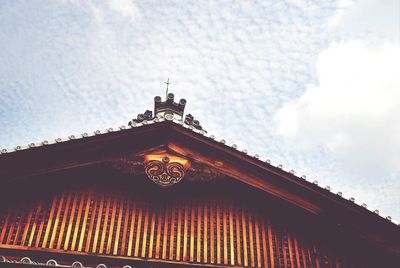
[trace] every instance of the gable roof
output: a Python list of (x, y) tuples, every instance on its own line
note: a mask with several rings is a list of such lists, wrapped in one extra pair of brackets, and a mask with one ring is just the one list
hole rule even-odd
[(332, 193), (329, 188), (321, 188), (317, 184), (307, 181), (305, 177), (297, 177), (294, 173), (283, 170), (281, 166), (272, 166), (269, 160), (261, 161), (258, 156), (249, 156), (246, 151), (240, 151), (234, 146), (227, 146), (224, 140), (217, 141), (213, 135), (207, 136), (205, 131), (186, 124), (179, 120), (167, 120), (163, 118), (154, 118), (129, 126), (121, 126), (117, 130), (110, 128), (105, 131), (96, 131), (90, 134), (86, 133), (79, 136), (70, 136), (66, 139), (57, 139), (52, 142), (45, 141), (24, 147), (17, 147), (13, 150), (1, 151), (0, 160), (0, 179), (3, 185), (19, 178), (28, 177), (84, 166), (106, 162), (118, 158), (124, 157), (131, 158), (162, 150), (214, 168), (219, 172), (291, 204), (333, 225), (348, 228), (361, 238), (376, 244), (387, 252), (400, 256), (400, 232), (399, 227), (388, 219), (383, 218), (376, 212), (371, 212), (365, 207), (357, 205), (353, 200), (346, 200), (339, 194)]

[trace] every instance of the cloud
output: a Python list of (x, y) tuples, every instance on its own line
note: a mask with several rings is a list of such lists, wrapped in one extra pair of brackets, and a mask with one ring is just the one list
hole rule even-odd
[[(400, 168), (398, 164), (400, 160), (400, 78), (398, 74), (400, 67), (400, 46), (389, 43), (376, 46), (363, 41), (351, 41), (333, 44), (319, 54), (317, 63), (318, 85), (309, 86), (301, 96), (285, 104), (276, 114), (276, 132), (292, 143), (310, 152), (322, 147), (326, 149), (336, 161), (343, 179), (353, 178), (363, 185), (363, 191), (356, 192), (366, 200), (371, 200), (376, 187), (372, 191), (370, 186), (380, 180), (382, 195), (393, 197), (393, 192), (400, 191)], [(398, 205), (400, 198), (395, 198)]]

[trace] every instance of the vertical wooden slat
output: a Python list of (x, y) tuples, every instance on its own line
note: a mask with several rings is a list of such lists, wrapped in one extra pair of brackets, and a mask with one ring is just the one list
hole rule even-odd
[(263, 219), (261, 223), (261, 228), (262, 242), (263, 252), (264, 266), (265, 268), (269, 268), (268, 256), (267, 243), (266, 230), (265, 225), (266, 223), (264, 219)]
[(192, 202), (191, 207), (191, 217), (190, 228), (191, 226), (190, 235), (190, 261), (194, 261), (194, 240), (195, 232), (194, 234), (195, 214), (194, 205)]
[(255, 217), (255, 229), (256, 247), (257, 265), (259, 267), (261, 267), (262, 266), (261, 261), (261, 252), (260, 235), (260, 231), (259, 227), (260, 227), (259, 215), (256, 214)]
[(130, 230), (128, 244), (127, 254), (128, 256), (132, 256), (133, 237), (133, 236), (135, 224), (136, 208), (136, 200), (135, 200), (132, 206), (132, 212), (130, 226)]
[(149, 258), (153, 258), (154, 252), (153, 247), (155, 239), (155, 232), (156, 214), (156, 208), (152, 207), (151, 225), (149, 247)]
[(171, 221), (170, 238), (170, 244), (169, 259), (172, 260), (174, 259), (174, 248), (175, 230), (175, 217), (176, 203), (174, 203), (172, 208), (171, 217)]
[(16, 223), (19, 212), (19, 210), (15, 210), (13, 214), (13, 217), (11, 218), (11, 222), (9, 230), (6, 241), (6, 244), (10, 244), (10, 240), (11, 241), (14, 230), (15, 224)]
[(293, 251), (292, 247), (291, 236), (289, 233), (287, 237), (288, 242), (289, 254), (289, 256), (291, 267), (294, 267)]
[(294, 238), (294, 246), (296, 258), (296, 261), (297, 267), (301, 267), (300, 260), (300, 256), (299, 252), (298, 243), (296, 238)]
[(215, 208), (214, 203), (213, 201), (210, 207), (210, 261), (211, 263), (215, 263), (215, 242), (215, 237), (214, 233), (215, 227), (214, 229), (215, 218), (214, 214)]
[(139, 246), (141, 234), (142, 220), (143, 208), (143, 204), (140, 204), (139, 208), (138, 206), (138, 214), (137, 227), (136, 232), (135, 243), (134, 256), (137, 257), (139, 256)]
[[(44, 223), (44, 221), (47, 221), (47, 223), (44, 237), (42, 245), (43, 249), (47, 247), (47, 242), (49, 234), (51, 227), (54, 214), (55, 208), (57, 204), (57, 196), (55, 196), (52, 202), (52, 204), (49, 217), (48, 219), (49, 220), (45, 219), (45, 215), (43, 216), (42, 223)], [(40, 240), (40, 236), (38, 236), (38, 240)], [(36, 242), (39, 243), (39, 241)], [(35, 246), (38, 247), (38, 245)], [(41, 227), (43, 226), (42, 224)]]
[[(78, 251), (82, 250), (85, 234), (85, 230), (87, 233), (87, 238), (85, 248), (85, 252), (88, 252), (90, 247), (91, 235), (92, 237), (93, 231), (94, 221), (96, 216), (96, 212), (98, 204), (97, 204), (99, 199), (98, 195), (94, 195), (93, 202), (92, 204), (92, 192), (90, 192), (88, 198), (88, 203), (85, 209), (85, 212), (82, 226), (82, 230), (80, 235), (80, 239), (78, 247)], [(88, 230), (86, 230), (86, 225), (89, 213), (89, 209), (91, 205), (92, 210), (91, 211), (91, 216)]]
[[(118, 199), (117, 196), (114, 196), (114, 200), (112, 209), (111, 214), (110, 228), (109, 230), (107, 243), (106, 252), (108, 254), (112, 253), (111, 252), (111, 242), (112, 244), (114, 230), (115, 220), (117, 208)], [(119, 235), (118, 231), (116, 234), (117, 238)]]
[[(35, 212), (35, 217), (33, 221), (32, 230), (31, 230), (29, 239), (28, 243), (28, 247), (32, 246), (34, 235), (35, 235), (36, 227), (38, 223), (40, 214), (42, 207), (42, 203), (40, 202), (37, 207), (36, 214)], [(0, 242), (1, 244), (1, 240), (0, 238)]]
[(121, 255), (124, 256), (125, 256), (126, 241), (128, 228), (130, 211), (131, 211), (131, 202), (129, 198), (126, 202), (125, 214), (124, 221), (124, 225), (122, 237), (121, 248)]
[(307, 268), (306, 252), (303, 244), (301, 248), (302, 254), (303, 268)]
[(33, 212), (35, 209), (35, 207), (31, 207), (29, 210), (29, 211), (26, 224), (25, 224), (22, 237), (21, 240), (21, 245), (25, 245), (25, 241), (27, 236), (30, 225), (31, 219), (32, 221)]
[(208, 202), (204, 202), (204, 215), (203, 235), (204, 246), (203, 249), (203, 256), (204, 254), (203, 262), (206, 263), (208, 262), (208, 225), (207, 226), (208, 220)]
[(240, 208), (236, 208), (235, 212), (236, 228), (236, 234), (237, 252), (237, 259), (238, 265), (242, 265), (242, 260), (241, 247), (241, 243), (240, 226)]
[(225, 204), (223, 204), (222, 208), (223, 226), (223, 254), (224, 252), (223, 259), (224, 257), (223, 262), (224, 264), (228, 264), (228, 246), (227, 242), (228, 238), (227, 229), (227, 209)]
[[(47, 209), (46, 205), (42, 205), (44, 206), (43, 211), (39, 216), (38, 219), (40, 222), (38, 232), (36, 236), (34, 236), (35, 244), (34, 246), (37, 247), (39, 247), (41, 238), (45, 224), (45, 220), (46, 222), (48, 220), (46, 215), (47, 213), (48, 207)], [(53, 201), (54, 203), (54, 200)], [(33, 244), (33, 241), (32, 242)]]
[(234, 239), (234, 235), (235, 233), (233, 227), (233, 208), (231, 203), (229, 206), (229, 225), (230, 243), (230, 265), (235, 265), (235, 256), (234, 252), (235, 250)]
[(243, 207), (241, 212), (242, 224), (242, 228), (243, 246), (243, 258), (244, 266), (248, 266), (248, 260), (247, 243), (247, 238), (246, 223), (246, 219), (245, 210)]
[[(64, 209), (63, 218), (61, 224), (60, 233), (59, 231), (58, 239), (56, 247), (58, 249), (60, 249), (62, 241), (63, 241), (63, 237), (66, 223), (69, 210), (70, 200), (71, 202), (72, 193), (68, 193), (67, 196), (67, 200), (65, 206), (64, 204)], [(55, 239), (56, 240), (57, 240), (56, 236)]]
[(3, 242), (7, 228), (8, 228), (8, 223), (11, 217), (11, 212), (8, 212), (6, 216), (5, 222), (4, 223), (4, 227), (3, 225), (2, 230), (0, 234), (0, 244), (3, 244)]
[(198, 202), (197, 205), (197, 232), (196, 236), (197, 240), (197, 245), (196, 250), (197, 248), (196, 260), (197, 262), (201, 262), (201, 251), (202, 247), (201, 242), (202, 242), (201, 238), (202, 232), (201, 233), (202, 219), (202, 209), (201, 202)]
[(167, 254), (167, 250), (168, 234), (168, 221), (169, 209), (170, 209), (168, 205), (166, 208), (165, 206), (164, 223), (163, 233), (162, 248), (162, 259), (166, 259)]
[(119, 243), (120, 234), (122, 222), (122, 217), (124, 210), (124, 199), (122, 198), (120, 198), (119, 207), (119, 212), (117, 222), (117, 227), (115, 237), (116, 235), (115, 239), (113, 253), (113, 255), (117, 255), (118, 251), (118, 247)]
[(18, 223), (17, 221), (15, 222), (16, 226), (16, 229), (12, 245), (17, 245), (19, 240), (19, 236), (24, 223), (25, 213), (25, 211), (21, 208), (19, 211), (19, 219)]
[(64, 245), (63, 249), (66, 250), (68, 249), (69, 241), (71, 233), (73, 222), (75, 214), (76, 206), (78, 198), (78, 193), (75, 193), (75, 195), (73, 201), (71, 212), (69, 219), (68, 225), (67, 227), (67, 231), (64, 243)]
[(272, 229), (271, 225), (269, 221), (267, 221), (268, 235), (269, 247), (271, 268), (273, 268), (275, 267), (274, 258), (273, 241), (272, 238)]
[[(107, 229), (108, 225), (108, 221), (112, 199), (111, 195), (110, 195), (107, 197), (105, 210), (104, 221), (102, 225), (100, 222), (100, 227), (99, 231), (101, 234), (100, 239), (100, 243), (98, 252), (101, 253), (103, 253), (104, 249), (104, 245), (106, 237)], [(96, 247), (96, 243), (94, 243), (94, 247), (93, 252), (95, 252)], [(101, 221), (102, 217), (98, 219)]]
[(178, 223), (177, 230), (177, 239), (176, 260), (178, 261), (182, 259), (180, 257), (181, 253), (181, 246), (182, 228), (182, 207), (178, 202), (178, 220), (177, 225)]
[(220, 223), (221, 225), (220, 218), (220, 208), (218, 203), (217, 202), (216, 209), (216, 222), (217, 232), (217, 236), (216, 241), (217, 239), (217, 245), (216, 249), (217, 253), (217, 264), (220, 264), (221, 262), (221, 232)]
[(160, 247), (162, 225), (163, 221), (163, 217), (162, 216), (163, 214), (161, 209), (158, 209), (157, 226), (157, 234), (156, 243), (155, 256), (156, 258), (160, 258), (161, 254), (161, 245)]
[(145, 257), (146, 255), (146, 251), (147, 239), (148, 231), (149, 213), (149, 208), (147, 203), (144, 208), (145, 210), (144, 222), (143, 231), (142, 246), (141, 257)]
[[(100, 229), (101, 222), (102, 218), (102, 213), (104, 204), (104, 200), (105, 198), (104, 194), (101, 194), (99, 208), (97, 216), (97, 218), (95, 230), (93, 243), (91, 252), (92, 251), (94, 254), (96, 251), (97, 245)], [(87, 242), (90, 243), (90, 240)], [(89, 236), (88, 237), (89, 239)]]
[(188, 259), (187, 249), (188, 245), (188, 238), (187, 240), (188, 234), (188, 223), (189, 219), (188, 215), (189, 213), (189, 209), (187, 204), (185, 201), (184, 214), (184, 227), (183, 244), (183, 261), (187, 261)]
[[(52, 232), (49, 245), (49, 248), (53, 248), (56, 237), (56, 233), (57, 233), (58, 226), (60, 219), (60, 215), (63, 208), (64, 204), (65, 193), (62, 193), (61, 196), (57, 211), (56, 216), (54, 221), (54, 225), (52, 229)], [(67, 198), (69, 199), (69, 194)]]
[(248, 215), (248, 223), (249, 229), (248, 233), (249, 237), (250, 255), (251, 265), (253, 268), (255, 265), (255, 260), (254, 247), (254, 243), (253, 226), (253, 219), (252, 210)]
[(74, 224), (74, 229), (72, 241), (71, 246), (71, 250), (74, 251), (78, 235), (78, 231), (81, 230), (81, 232), (84, 232), (84, 229), (86, 229), (86, 221), (84, 221), (84, 223), (81, 228), (78, 227), (80, 227), (82, 212), (84, 204), (86, 204), (87, 210), (90, 204), (90, 193), (89, 193), (87, 201), (85, 203), (85, 194), (83, 191), (81, 194), (80, 201), (78, 209), (78, 213), (75, 225)]

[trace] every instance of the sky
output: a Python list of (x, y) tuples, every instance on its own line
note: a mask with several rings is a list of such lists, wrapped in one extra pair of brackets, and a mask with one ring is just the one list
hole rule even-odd
[(247, 149), (251, 155), (259, 154), (262, 160), (270, 159), (273, 165), (282, 164), (285, 170), (295, 170), (298, 176), (305, 174), (310, 181), (318, 180), (320, 187), (330, 186), (333, 192), (342, 191), (344, 198), (354, 197), (357, 204), (366, 203), (371, 211), (378, 209), (383, 217), (390, 215), (397, 224), (400, 220), (400, 0), (312, 0), (216, 1), (46, 0), (2, 0), (0, 6), (0, 148), (8, 148), (126, 124), (139, 113), (153, 108), (153, 96), (166, 94), (164, 80), (171, 78), (170, 92), (187, 100), (186, 113), (192, 113), (209, 133), (227, 141), (228, 145), (237, 144), (240, 150)]

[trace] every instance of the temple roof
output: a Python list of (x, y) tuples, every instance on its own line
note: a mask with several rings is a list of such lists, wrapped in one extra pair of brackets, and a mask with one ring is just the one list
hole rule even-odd
[(128, 126), (124, 126), (75, 135), (37, 143), (32, 143), (27, 146), (18, 146), (13, 149), (1, 149), (0, 162), (0, 177), (3, 184), (18, 178), (47, 173), (106, 161), (116, 157), (138, 155), (163, 149), (169, 152), (214, 168), (226, 175), (272, 195), (302, 209), (306, 212), (322, 217), (334, 225), (356, 229), (360, 236), (380, 244), (389, 251), (400, 253), (398, 247), (391, 248), (393, 236), (398, 237), (399, 227), (391, 221), (390, 217), (383, 218), (377, 210), (370, 211), (365, 204), (360, 205), (356, 204), (354, 198), (344, 199), (341, 192), (333, 193), (329, 186), (323, 187), (319, 186), (317, 181), (309, 181), (306, 176), (297, 176), (293, 170), (285, 170), (282, 165), (273, 165), (269, 159), (263, 159), (258, 155), (250, 155), (246, 149), (240, 149), (234, 144), (229, 146), (224, 139), (218, 139), (213, 134), (208, 134), (190, 114), (183, 120), (183, 115), (186, 101), (174, 102), (172, 92), (164, 103), (159, 97), (155, 97), (155, 111), (154, 116), (150, 113), (139, 114), (137, 118), (129, 122)]

